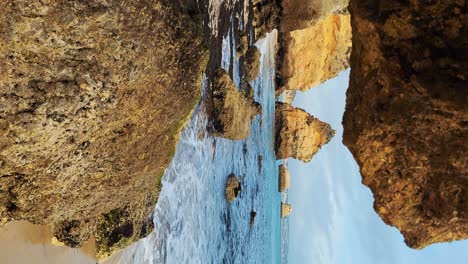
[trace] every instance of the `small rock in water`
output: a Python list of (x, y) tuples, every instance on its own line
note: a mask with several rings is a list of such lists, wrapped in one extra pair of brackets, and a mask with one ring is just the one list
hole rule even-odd
[(250, 228), (254, 228), (253, 227), (255, 223), (255, 218), (257, 213), (255, 211), (251, 211), (250, 216)]
[(263, 157), (262, 155), (258, 155), (257, 161), (258, 165), (258, 172), (261, 173), (263, 164)]
[(239, 181), (235, 175), (234, 174), (230, 174), (227, 180), (225, 192), (226, 192), (226, 199), (228, 202), (232, 202), (233, 201), (237, 198), (241, 191), (241, 186)]

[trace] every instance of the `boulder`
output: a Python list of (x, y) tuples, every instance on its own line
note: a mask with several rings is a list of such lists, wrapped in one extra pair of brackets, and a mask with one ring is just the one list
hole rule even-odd
[(212, 123), (210, 129), (212, 133), (216, 136), (234, 140), (239, 140), (246, 139), (250, 133), (251, 121), (256, 115), (261, 113), (261, 106), (253, 100), (253, 98), (247, 97), (239, 91), (225, 70), (219, 68), (216, 72), (212, 85), (213, 108), (210, 112), (210, 117)]
[(448, 0), (436, 1), (395, 1), (351, 0), (350, 9), (353, 32), (353, 47), (351, 57), (351, 67), (350, 86), (347, 92), (346, 110), (343, 118), (344, 132), (343, 141), (359, 164), (363, 183), (371, 189), (374, 195), (374, 208), (384, 222), (399, 229), (403, 235), (408, 246), (419, 249), (431, 244), (468, 238), (468, 169), (466, 157), (468, 157), (468, 96), (467, 81), (468, 75), (466, 5), (465, 1)]
[(329, 124), (325, 123), (314, 117), (302, 109), (293, 107), (286, 103), (277, 102), (275, 112), (275, 141), (276, 159), (286, 159), (290, 157), (300, 160), (304, 162), (309, 162), (313, 156), (321, 147), (329, 142), (336, 132), (331, 128)]
[(234, 201), (237, 198), (241, 191), (241, 186), (240, 182), (237, 177), (233, 174), (231, 174), (230, 176), (229, 174), (226, 184), (225, 192), (226, 196), (226, 200), (229, 202), (230, 202)]
[(278, 185), (279, 189), (279, 192), (283, 192), (287, 190), (290, 186), (290, 175), (288, 170), (286, 166), (282, 164), (282, 165), (279, 166), (279, 175), (278, 179), (279, 181)]

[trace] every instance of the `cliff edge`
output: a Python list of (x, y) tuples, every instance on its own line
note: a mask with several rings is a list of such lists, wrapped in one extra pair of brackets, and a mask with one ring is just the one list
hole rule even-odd
[(344, 131), (344, 143), (352, 153), (360, 166), (363, 183), (371, 189), (375, 197), (374, 207), (385, 223), (397, 227), (403, 235), (408, 246), (419, 249), (433, 243), (457, 240), (468, 238), (468, 170), (466, 158), (468, 154), (468, 105), (467, 74), (468, 70), (467, 13), (465, 1), (446, 0), (438, 1), (399, 1), (351, 0), (350, 9), (353, 34), (350, 86), (347, 93), (346, 111), (343, 119)]

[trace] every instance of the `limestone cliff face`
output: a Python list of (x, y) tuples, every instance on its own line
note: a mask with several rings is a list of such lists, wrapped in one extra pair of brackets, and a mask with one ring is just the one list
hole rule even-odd
[(261, 113), (261, 106), (253, 100), (253, 97), (248, 96), (245, 94), (240, 92), (226, 71), (222, 69), (218, 69), (215, 74), (212, 86), (212, 92), (213, 110), (210, 111), (211, 127), (212, 133), (217, 136), (233, 140), (239, 140), (246, 139), (250, 134), (251, 121), (256, 115)]
[(402, 233), (408, 246), (415, 248), (421, 248), (434, 243), (468, 238), (468, 169), (467, 165), (468, 147), (468, 105), (467, 74), (468, 70), (467, 17), (466, 1), (445, 0), (439, 1), (399, 1), (351, 0), (350, 11), (352, 16), (353, 44), (351, 59), (351, 78), (347, 96), (346, 110), (343, 121), (344, 127), (344, 141), (359, 164), (364, 183), (374, 192), (374, 208), (387, 224), (397, 227)]
[(346, 13), (342, 14), (330, 14), (314, 22), (310, 27), (281, 34), (281, 45), (282, 59), (278, 66), (278, 70), (281, 77), (280, 90), (307, 90), (312, 87), (316, 86), (334, 77), (349, 66), (348, 62), (351, 49), (351, 36), (350, 15)]
[(291, 157), (305, 162), (309, 162), (314, 154), (324, 145), (328, 143), (336, 132), (330, 127), (330, 125), (315, 118), (300, 108), (295, 108), (288, 104), (277, 102), (275, 111), (276, 155), (277, 159), (285, 159)]
[(149, 233), (152, 229), (152, 212), (158, 196), (160, 179), (174, 152), (178, 132), (199, 98), (204, 57), (197, 28), (190, 17), (170, 0), (106, 1), (97, 0), (87, 1), (39, 1), (5, 0), (0, 3), (0, 214), (2, 222), (25, 219), (33, 223), (53, 225), (56, 237), (70, 246), (78, 246), (91, 236), (95, 237), (100, 257)]
[(348, 4), (349, 0), (280, 0), (281, 12), (280, 32), (286, 32), (308, 28), (314, 26), (317, 22), (333, 13), (339, 13), (344, 12)]

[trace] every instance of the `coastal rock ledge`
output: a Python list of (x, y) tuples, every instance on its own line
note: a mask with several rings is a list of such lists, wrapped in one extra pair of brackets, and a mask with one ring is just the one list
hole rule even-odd
[(344, 129), (343, 142), (353, 154), (360, 167), (363, 183), (371, 189), (374, 195), (374, 208), (386, 224), (397, 227), (403, 235), (408, 246), (419, 249), (431, 244), (468, 238), (468, 111), (467, 66), (468, 34), (466, 1), (445, 0), (437, 1), (401, 1), (351, 0), (350, 7), (353, 41), (353, 47), (350, 61), (351, 67), (350, 86), (347, 93), (347, 103), (343, 121)]
[(321, 147), (329, 142), (336, 132), (330, 127), (330, 125), (317, 119), (302, 109), (293, 107), (289, 104), (285, 103), (277, 102), (275, 110), (275, 131), (276, 143), (275, 141), (276, 155), (276, 159), (286, 159), (290, 157), (300, 160), (304, 162), (309, 162), (315, 153), (320, 150)]

